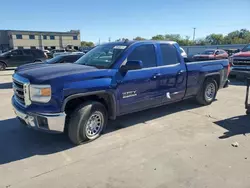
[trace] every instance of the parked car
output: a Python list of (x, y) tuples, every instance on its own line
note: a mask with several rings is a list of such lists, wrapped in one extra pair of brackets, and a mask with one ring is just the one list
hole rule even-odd
[(185, 63), (180, 53), (178, 44), (174, 42), (160, 41), (129, 41), (127, 42), (117, 42), (100, 45), (96, 47), (72, 64), (40, 64), (29, 69), (19, 71), (13, 75), (14, 96), (12, 98), (13, 109), (21, 121), (27, 126), (40, 130), (57, 133), (67, 131), (70, 139), (74, 144), (80, 144), (86, 141), (91, 141), (99, 137), (104, 130), (109, 119), (114, 119), (118, 116), (183, 100), (189, 98), (195, 98), (201, 105), (208, 105), (212, 103), (216, 96), (217, 90), (227, 85), (227, 77), (229, 73), (229, 65), (228, 60), (203, 61), (194, 63)]
[[(51, 59), (45, 60), (44, 62), (40, 62), (40, 64), (47, 63), (47, 64), (51, 64), (68, 63), (72, 63), (76, 62), (79, 58), (83, 56), (83, 54), (66, 54), (58, 56), (57, 56)], [(15, 71), (15, 72), (26, 69), (31, 69), (29, 68), (36, 66), (37, 68), (37, 63), (29, 63), (31, 64), (27, 64), (17, 67)]]
[(245, 46), (240, 52), (236, 53), (230, 57), (229, 56), (229, 61), (231, 65), (231, 70), (230, 75), (233, 76), (246, 77), (250, 77), (250, 44), (249, 44)]
[(208, 49), (206, 50), (200, 54), (195, 55), (193, 56), (193, 60), (197, 61), (210, 60), (223, 59), (227, 59), (228, 57), (228, 56), (227, 52), (221, 49)]
[(16, 50), (11, 50), (7, 52), (0, 54), (0, 70), (5, 70), (6, 67), (16, 67), (24, 64), (36, 62), (41, 62), (45, 60), (46, 60), (46, 56), (42, 50), (36, 49), (14, 49)]

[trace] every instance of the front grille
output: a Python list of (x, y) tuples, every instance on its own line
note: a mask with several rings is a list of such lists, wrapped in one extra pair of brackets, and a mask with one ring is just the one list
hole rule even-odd
[(18, 81), (13, 78), (13, 85), (14, 95), (18, 102), (19, 102), (24, 105), (25, 105), (24, 89), (24, 84)]
[(250, 59), (234, 59), (233, 61), (233, 65), (238, 66), (250, 66)]

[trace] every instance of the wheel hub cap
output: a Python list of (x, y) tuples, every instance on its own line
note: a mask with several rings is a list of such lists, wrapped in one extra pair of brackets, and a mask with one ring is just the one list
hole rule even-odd
[(103, 127), (104, 120), (103, 116), (101, 112), (94, 112), (89, 118), (87, 122), (86, 129), (86, 135), (88, 138), (92, 138), (96, 136), (102, 131)]
[(215, 92), (215, 85), (212, 83), (209, 84), (209, 86), (208, 84), (205, 92), (205, 96), (207, 100), (212, 100), (214, 98)]

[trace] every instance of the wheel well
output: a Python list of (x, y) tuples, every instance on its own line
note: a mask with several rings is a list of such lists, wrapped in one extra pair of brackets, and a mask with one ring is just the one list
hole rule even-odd
[(205, 78), (207, 79), (204, 80), (210, 79), (214, 79), (216, 81), (218, 89), (217, 87), (218, 90), (220, 87), (220, 75), (212, 75)]
[(34, 60), (34, 62), (43, 62), (39, 59), (35, 59), (37, 60)]
[(0, 61), (0, 63), (6, 64), (5, 65), (7, 68), (7, 64), (3, 61)]
[(114, 105), (112, 101), (112, 97), (108, 94), (99, 94), (95, 95), (85, 96), (74, 98), (67, 102), (65, 107), (64, 110), (67, 115), (71, 114), (79, 105), (87, 101), (97, 101), (103, 104), (107, 110), (108, 112), (109, 118), (114, 119), (115, 114), (114, 113)]

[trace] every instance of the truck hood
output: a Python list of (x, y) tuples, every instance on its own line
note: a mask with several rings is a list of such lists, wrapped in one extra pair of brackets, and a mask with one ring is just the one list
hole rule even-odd
[(77, 77), (77, 79), (82, 79), (88, 77), (104, 76), (100, 72), (106, 70), (104, 69), (96, 69), (98, 68), (82, 65), (69, 63), (55, 64), (38, 63), (36, 64), (31, 64), (28, 66), (23, 66), (25, 67), (19, 69), (16, 73), (21, 76), (29, 79), (31, 83), (36, 84), (44, 83), (47, 82), (51, 82), (55, 80), (64, 81), (69, 80), (74, 81), (74, 78)]
[(41, 64), (45, 64), (42, 62), (37, 62), (35, 63), (31, 63), (25, 64), (20, 66), (15, 69), (16, 72), (22, 70), (27, 70), (28, 69), (41, 67)]
[(240, 52), (233, 55), (232, 57), (249, 57), (250, 59), (250, 51), (246, 52)]

